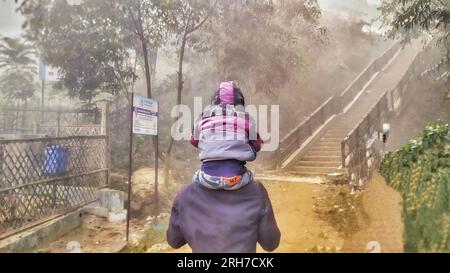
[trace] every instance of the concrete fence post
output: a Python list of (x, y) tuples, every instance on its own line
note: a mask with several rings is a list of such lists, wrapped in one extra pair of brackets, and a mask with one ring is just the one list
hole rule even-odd
[(106, 136), (106, 159), (108, 171), (107, 174), (107, 185), (109, 185), (111, 180), (110, 178), (111, 176), (111, 147), (110, 132), (110, 128), (109, 111), (110, 103), (107, 101), (102, 101), (100, 106), (101, 110), (101, 119), (100, 134)]
[(107, 135), (108, 133), (109, 126), (108, 121), (109, 103), (105, 101), (102, 101), (100, 106), (101, 110), (101, 125), (100, 134), (103, 135)]
[(61, 112), (59, 109), (57, 112), (57, 137), (60, 137), (61, 130), (60, 132), (61, 127), (60, 129), (61, 123), (60, 125), (61, 121), (60, 120)]

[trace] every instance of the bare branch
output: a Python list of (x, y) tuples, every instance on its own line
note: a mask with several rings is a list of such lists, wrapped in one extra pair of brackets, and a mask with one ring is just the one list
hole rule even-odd
[(189, 34), (195, 31), (201, 27), (209, 18), (209, 17), (214, 9), (218, 3), (219, 0), (216, 0), (213, 5), (212, 5), (204, 18), (195, 26), (191, 29), (189, 29), (187, 30), (187, 34)]

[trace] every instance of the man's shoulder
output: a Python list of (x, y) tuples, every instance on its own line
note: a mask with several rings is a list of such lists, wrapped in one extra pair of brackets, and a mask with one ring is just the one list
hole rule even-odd
[(251, 195), (261, 197), (267, 196), (267, 191), (264, 185), (259, 181), (256, 181), (256, 180), (236, 191), (240, 191), (245, 192), (244, 194), (249, 196)]
[(180, 189), (179, 190), (177, 195), (183, 195), (189, 192), (190, 190), (191, 192), (194, 186), (195, 188), (196, 184), (194, 183), (188, 183), (183, 185), (182, 185)]
[(179, 199), (188, 196), (206, 193), (209, 194), (213, 193), (218, 195), (217, 191), (221, 194), (232, 194), (233, 192), (242, 194), (247, 195), (257, 195), (267, 197), (268, 195), (267, 191), (264, 185), (259, 181), (253, 181), (247, 185), (242, 188), (235, 191), (216, 190), (207, 189), (195, 183), (189, 183), (182, 186), (178, 192), (176, 199)]
[(267, 196), (268, 194), (266, 189), (264, 185), (259, 181), (254, 181), (255, 186), (257, 187), (259, 191), (262, 195)]

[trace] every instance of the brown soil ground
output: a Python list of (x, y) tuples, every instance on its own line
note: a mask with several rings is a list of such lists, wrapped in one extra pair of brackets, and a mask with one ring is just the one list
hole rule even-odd
[[(274, 252), (291, 252), (295, 253), (304, 252), (403, 252), (403, 225), (401, 215), (402, 208), (400, 194), (386, 185), (385, 181), (379, 174), (375, 174), (373, 180), (369, 183), (362, 196), (364, 210), (367, 215), (367, 221), (362, 228), (350, 237), (345, 238), (341, 235), (325, 220), (320, 220), (313, 208), (316, 198), (320, 197), (328, 186), (323, 184), (316, 184), (297, 182), (264, 182), (272, 202), (277, 222), (282, 234), (280, 246)], [(191, 251), (187, 245), (177, 250), (170, 249), (168, 252), (186, 253)], [(265, 252), (259, 246), (257, 252)]]
[[(106, 218), (104, 218), (88, 214), (85, 214), (80, 227), (72, 231), (55, 241), (45, 244), (33, 252), (58, 253), (62, 253), (73, 252), (70, 248), (71, 242), (79, 243), (80, 248), (80, 252), (87, 253), (110, 253), (119, 252), (126, 244), (125, 238), (126, 226), (126, 222), (108, 222)], [(130, 238), (136, 240), (140, 237), (141, 233), (151, 225), (145, 222), (147, 221), (137, 220), (133, 220), (130, 224)]]
[[(320, 220), (313, 211), (314, 199), (320, 196), (320, 192), (327, 186), (318, 184), (297, 183), (275, 182), (265, 183), (265, 184), (271, 199), (277, 222), (281, 231), (282, 236), (280, 245), (275, 252), (308, 252), (317, 247), (341, 248), (343, 240), (335, 230), (324, 221)], [(260, 248), (258, 248), (259, 253), (264, 251)]]
[(85, 215), (81, 227), (72, 231), (55, 241), (44, 245), (35, 251), (38, 252), (63, 253), (71, 252), (70, 246), (70, 242), (79, 243), (81, 253), (82, 252), (116, 252), (123, 247), (124, 243), (125, 224), (110, 223), (105, 219), (91, 215)]
[[(70, 232), (59, 239), (50, 243), (44, 244), (35, 251), (40, 252), (71, 252), (68, 248), (68, 242), (79, 242), (81, 252), (119, 252), (126, 244), (126, 222), (120, 222), (112, 223), (108, 222), (106, 218), (99, 217), (89, 214), (85, 214), (81, 227)], [(131, 211), (132, 219), (130, 223), (130, 240), (135, 241), (142, 237), (142, 234), (152, 226), (148, 220), (149, 215), (153, 215), (155, 207), (154, 184), (154, 170), (151, 168), (142, 168), (133, 172), (132, 183), (132, 194)], [(159, 212), (169, 211), (172, 197), (178, 189), (179, 185), (174, 185), (169, 189), (161, 185), (159, 188)], [(128, 187), (126, 174), (114, 173), (112, 177), (113, 182), (111, 186), (112, 188), (126, 192)], [(164, 178), (160, 169), (159, 176), (159, 180), (162, 185)]]
[(343, 247), (343, 251), (348, 252), (403, 252), (403, 235), (402, 206), (402, 198), (400, 193), (389, 187), (382, 176), (377, 173), (375, 173), (372, 181), (368, 185), (362, 197), (364, 209), (369, 217), (367, 225), (361, 230), (346, 240)]
[[(392, 252), (403, 252), (403, 225), (401, 217), (401, 198), (399, 193), (387, 186), (383, 178), (376, 173), (373, 180), (368, 185), (362, 196), (364, 210), (368, 217), (362, 228), (351, 236), (347, 238), (337, 232), (326, 219), (321, 219), (314, 211), (315, 200), (323, 195), (329, 185), (312, 183), (294, 182), (285, 182), (277, 181), (264, 183), (270, 196), (275, 213), (276, 218), (282, 234), (280, 246), (274, 252), (367, 252), (371, 251)], [(117, 252), (124, 246), (125, 230), (125, 223), (110, 223), (99, 217), (86, 214), (82, 227), (69, 233), (58, 240), (43, 246), (37, 252), (71, 252), (67, 248), (67, 244), (72, 241), (80, 242), (81, 252)], [(151, 228), (151, 224), (145, 220), (133, 220), (131, 226), (131, 239), (136, 240)], [(192, 251), (186, 246), (178, 250), (170, 249), (163, 251), (183, 253)], [(257, 252), (265, 252), (259, 246)]]
[[(308, 252), (312, 249), (319, 246), (333, 248), (338, 248), (342, 247), (344, 241), (332, 227), (317, 217), (313, 211), (314, 199), (320, 196), (321, 191), (326, 187), (325, 185), (295, 182), (266, 182), (264, 184), (269, 194), (275, 214), (278, 225), (281, 231), (282, 236), (280, 245), (274, 252)], [(191, 252), (190, 247), (186, 246), (177, 250), (173, 250), (168, 251), (182, 253)], [(258, 245), (258, 252), (265, 252)]]

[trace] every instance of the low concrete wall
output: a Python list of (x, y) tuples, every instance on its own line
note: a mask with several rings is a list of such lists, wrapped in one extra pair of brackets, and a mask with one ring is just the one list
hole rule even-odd
[(69, 213), (49, 221), (45, 223), (25, 231), (12, 236), (0, 241), (0, 253), (25, 252), (29, 252), (36, 248), (41, 244), (55, 240), (72, 230), (80, 226), (82, 221), (83, 213), (81, 209), (70, 213)]
[(108, 218), (108, 221), (112, 222), (116, 222), (125, 221), (127, 218), (127, 211), (124, 207), (125, 198), (125, 194), (124, 192), (107, 188), (103, 188), (98, 193), (98, 198), (99, 200), (88, 205), (83, 208), (84, 212), (98, 216)]

